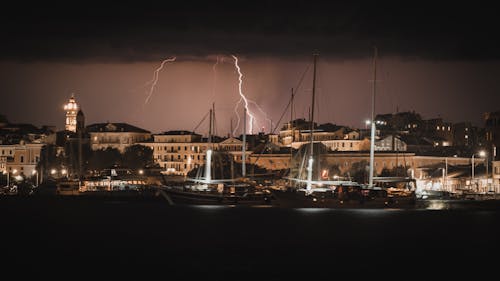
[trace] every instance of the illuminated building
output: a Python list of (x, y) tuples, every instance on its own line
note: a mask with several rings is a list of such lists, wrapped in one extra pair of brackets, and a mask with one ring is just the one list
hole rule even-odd
[(28, 143), (21, 141), (17, 144), (0, 145), (0, 172), (5, 172), (14, 173), (16, 170), (15, 174), (25, 177), (30, 177), (33, 175), (37, 165), (40, 160), (40, 156), (41, 150), (44, 145), (40, 143)]
[[(163, 169), (162, 173), (172, 175), (180, 175), (185, 176), (188, 172), (205, 164), (206, 156), (206, 151), (210, 146), (215, 151), (223, 151), (229, 153), (233, 158), (235, 162), (241, 162), (242, 158), (242, 141), (231, 137), (223, 141), (210, 143), (202, 139), (202, 136), (193, 132), (180, 130), (182, 131), (169, 131), (159, 134), (153, 135), (153, 141), (140, 143), (142, 145), (149, 147), (153, 150), (153, 160)], [(246, 155), (250, 155), (252, 151), (246, 151)]]
[(77, 116), (79, 111), (79, 107), (75, 100), (74, 96), (72, 95), (68, 103), (64, 105), (64, 109), (66, 112), (65, 130), (69, 131), (76, 132), (77, 128)]
[(126, 148), (140, 142), (143, 142), (151, 138), (151, 134), (149, 131), (136, 127), (126, 123), (98, 123), (87, 126), (86, 129), (90, 136), (90, 144), (92, 150), (101, 150), (109, 148), (116, 148), (122, 153), (124, 153)]

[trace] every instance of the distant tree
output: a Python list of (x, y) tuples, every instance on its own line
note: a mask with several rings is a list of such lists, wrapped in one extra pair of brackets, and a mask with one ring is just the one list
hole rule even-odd
[(381, 172), (380, 176), (385, 177), (406, 177), (407, 175), (407, 171), (405, 167), (401, 166), (396, 166), (398, 167), (394, 167), (391, 169), (384, 168)]
[(57, 146), (51, 144), (47, 144), (42, 147), (40, 155), (40, 160), (37, 165), (38, 170), (42, 171), (44, 180), (46, 179), (52, 169), (59, 169), (63, 165), (65, 160), (62, 154), (57, 155)]
[(353, 163), (351, 169), (350, 168), (350, 173), (352, 176), (352, 180), (361, 183), (366, 183), (368, 180), (369, 174), (368, 176), (369, 163), (365, 160), (362, 161)]
[(97, 150), (92, 152), (88, 161), (88, 170), (101, 170), (112, 167), (119, 166), (121, 163), (121, 155), (118, 149), (112, 148), (108, 148), (104, 150)]
[(141, 145), (133, 145), (126, 148), (124, 153), (122, 156), (122, 160), (121, 162), (122, 166), (132, 169), (139, 169), (145, 167), (149, 167), (154, 166), (153, 154), (153, 150), (149, 147)]

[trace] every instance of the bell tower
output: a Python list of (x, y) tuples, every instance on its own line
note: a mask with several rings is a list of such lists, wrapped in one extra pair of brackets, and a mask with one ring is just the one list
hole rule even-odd
[(79, 109), (79, 107), (75, 100), (73, 93), (68, 103), (64, 105), (64, 109), (66, 112), (65, 130), (69, 131), (76, 132), (77, 128), (77, 116)]

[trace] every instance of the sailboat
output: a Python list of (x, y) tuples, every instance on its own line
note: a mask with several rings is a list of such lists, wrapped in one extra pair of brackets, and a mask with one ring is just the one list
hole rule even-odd
[[(368, 185), (348, 180), (313, 180), (314, 161), (320, 161), (318, 152), (315, 160), (313, 135), (314, 125), (314, 116), (315, 94), (317, 56), (315, 53), (314, 58), (313, 85), (311, 107), (309, 137), (309, 143), (307, 149), (307, 176), (305, 179), (298, 177), (289, 177), (288, 180), (294, 184), (288, 187), (285, 191), (281, 190), (275, 190), (273, 191), (277, 198), (280, 206), (287, 207), (351, 208), (382, 208), (411, 203), (413, 198), (411, 192), (409, 196), (400, 189), (399, 181), (407, 182), (407, 179), (386, 179), (385, 183), (392, 184), (390, 189), (385, 186), (377, 186), (373, 185), (374, 147), (375, 126), (373, 121), (372, 124), (370, 157), (370, 181)], [(372, 99), (372, 121), (374, 120), (374, 104), (375, 88)], [(376, 62), (376, 53), (374, 62)]]
[(204, 175), (200, 177), (190, 178), (184, 183), (180, 185), (176, 185), (166, 186), (163, 190), (167, 199), (171, 204), (190, 205), (268, 205), (273, 203), (274, 196), (269, 190), (259, 188), (251, 181), (245, 178), (245, 134), (243, 138), (242, 154), (243, 155), (242, 170), (243, 178), (216, 179), (212, 178), (212, 173), (214, 165), (214, 145), (212, 141), (212, 131), (213, 133), (215, 111), (213, 106), (210, 110), (210, 127), (204, 167)]

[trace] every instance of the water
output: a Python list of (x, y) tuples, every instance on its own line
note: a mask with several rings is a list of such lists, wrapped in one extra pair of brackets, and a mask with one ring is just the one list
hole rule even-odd
[[(289, 279), (295, 277), (337, 276), (343, 274), (379, 276), (385, 278), (399, 268), (412, 277), (481, 275), (489, 273), (486, 269), (497, 265), (497, 259), (488, 257), (500, 250), (500, 203), (479, 204), (471, 202), (435, 201), (427, 207), (413, 210), (384, 209), (378, 210), (290, 209), (267, 207), (195, 206), (191, 207), (169, 206), (162, 201), (133, 202), (65, 199), (5, 198), (0, 201), (0, 211), (2, 215), (1, 254), (7, 262), (1, 264), (6, 269), (23, 268), (15, 273), (46, 272), (53, 276), (96, 276), (128, 276), (133, 273), (141, 276), (156, 273), (178, 280), (200, 275), (217, 279), (243, 280)], [(430, 273), (432, 269), (437, 269), (437, 273)]]

